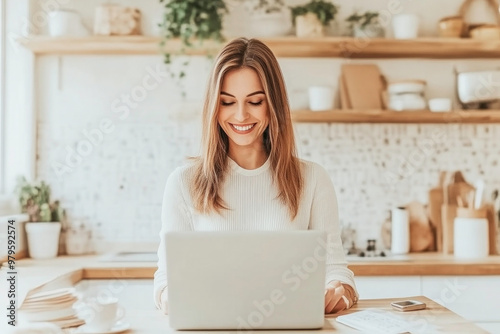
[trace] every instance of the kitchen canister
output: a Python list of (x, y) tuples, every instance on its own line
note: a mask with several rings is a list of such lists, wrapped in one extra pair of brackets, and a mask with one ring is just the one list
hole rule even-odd
[(391, 239), (391, 254), (408, 254), (410, 247), (410, 233), (409, 214), (408, 210), (404, 207), (397, 207), (392, 210), (392, 216), (391, 220), (392, 224)]
[(489, 230), (486, 210), (479, 209), (477, 210), (466, 208), (457, 208), (457, 216), (454, 220), (454, 255), (456, 258), (471, 259), (488, 257), (489, 252)]
[(309, 109), (312, 111), (322, 111), (329, 110), (333, 109), (334, 95), (334, 91), (331, 87), (327, 86), (310, 86), (309, 89)]

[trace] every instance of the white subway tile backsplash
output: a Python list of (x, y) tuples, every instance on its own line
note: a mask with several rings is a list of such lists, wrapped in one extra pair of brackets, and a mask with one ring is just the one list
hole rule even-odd
[[(484, 177), (490, 189), (500, 186), (500, 140), (492, 134), (500, 133), (500, 125), (402, 125), (380, 124), (295, 124), (299, 156), (320, 163), (328, 170), (337, 189), (341, 223), (355, 226), (360, 246), (368, 238), (378, 238), (380, 226), (389, 208), (415, 200), (427, 203), (427, 190), (436, 184), (440, 169), (463, 170), (471, 183), (478, 177)], [(161, 204), (164, 184), (170, 172), (183, 163), (186, 156), (199, 154), (200, 120), (178, 122), (169, 120), (163, 123), (120, 124), (98, 145), (93, 146), (91, 153), (81, 159), (81, 163), (72, 167), (69, 171), (58, 176), (54, 168), (56, 162), (66, 164), (66, 147), (76, 148), (85, 137), (73, 135), (82, 131), (80, 126), (70, 125), (38, 124), (38, 175), (52, 184), (54, 197), (60, 198), (73, 220), (83, 219), (92, 225), (97, 240), (155, 241), (160, 227)]]

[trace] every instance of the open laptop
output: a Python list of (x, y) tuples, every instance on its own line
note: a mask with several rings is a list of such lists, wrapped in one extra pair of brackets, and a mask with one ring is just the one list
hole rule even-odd
[(295, 329), (311, 329), (324, 327), (324, 316), (326, 232), (309, 230), (303, 231), (201, 232), (168, 232), (166, 236), (169, 324), (173, 329), (214, 330)]

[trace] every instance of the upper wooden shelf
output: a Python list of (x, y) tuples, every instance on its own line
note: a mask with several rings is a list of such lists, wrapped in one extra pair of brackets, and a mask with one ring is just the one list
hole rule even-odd
[[(500, 40), (482, 41), (470, 39), (430, 38), (420, 38), (412, 40), (378, 39), (365, 40), (346, 37), (302, 38), (290, 36), (277, 38), (261, 38), (273, 51), (277, 57), (330, 57), (353, 58), (433, 58), (438, 59), (461, 58), (495, 58), (500, 57)], [(22, 37), (18, 41), (36, 54), (158, 54), (162, 50), (159, 45), (160, 38), (151, 36), (98, 36), (75, 38), (39, 36)], [(223, 45), (215, 42), (206, 42), (201, 46), (186, 50), (186, 54), (195, 55), (215, 54)], [(172, 53), (178, 53), (182, 46), (180, 40), (171, 40), (162, 48)]]
[(292, 120), (295, 122), (316, 122), (339, 123), (453, 123), (457, 124), (464, 123), (500, 123), (500, 110), (475, 110), (444, 112), (416, 111), (401, 111), (401, 112), (385, 110), (336, 110), (315, 112), (307, 110), (292, 111)]

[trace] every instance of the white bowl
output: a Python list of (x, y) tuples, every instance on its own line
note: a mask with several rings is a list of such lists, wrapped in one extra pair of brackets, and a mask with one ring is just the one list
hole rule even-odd
[(433, 98), (435, 99), (430, 99), (428, 102), (429, 109), (434, 112), (448, 112), (452, 110), (452, 103), (451, 99), (447, 98)]

